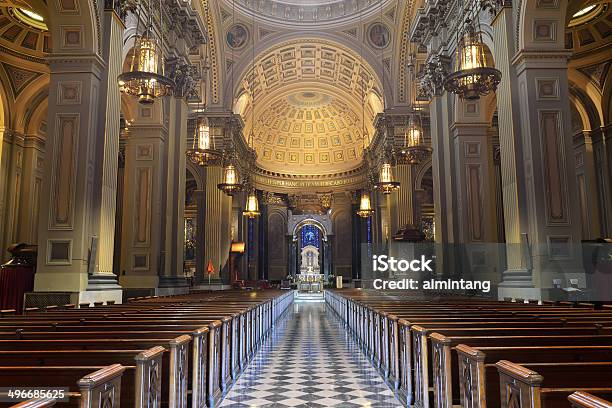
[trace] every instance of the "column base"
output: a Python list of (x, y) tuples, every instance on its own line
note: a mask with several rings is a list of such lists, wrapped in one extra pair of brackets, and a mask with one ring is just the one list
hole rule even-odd
[(122, 299), (123, 291), (119, 286), (119, 289), (112, 289), (90, 290), (82, 291), (78, 293), (78, 303), (84, 303), (89, 302), (91, 305), (95, 302), (102, 302), (106, 303), (109, 301), (113, 301), (117, 304), (122, 304)]
[(174, 276), (159, 276), (159, 283), (157, 288), (155, 288), (155, 295), (159, 296), (178, 295), (188, 294), (190, 289), (187, 281), (184, 277)]
[(94, 273), (94, 274), (88, 276), (88, 282), (87, 291), (112, 290), (121, 290), (121, 287), (118, 283), (117, 276), (113, 274), (103, 273), (105, 274), (99, 273), (98, 274)]
[(502, 281), (499, 285), (499, 288), (534, 288), (533, 281), (532, 271), (528, 269), (510, 269), (512, 270), (507, 270), (502, 273)]
[(177, 276), (159, 276), (158, 288), (183, 287), (188, 287), (189, 285), (185, 277)]

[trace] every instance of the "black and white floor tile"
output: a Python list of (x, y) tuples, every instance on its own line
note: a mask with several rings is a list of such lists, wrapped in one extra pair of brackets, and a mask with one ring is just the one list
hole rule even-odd
[(345, 330), (337, 317), (322, 303), (294, 303), (292, 313), (280, 322), (272, 335), (222, 401), (221, 407), (243, 408), (250, 407), (336, 407), (342, 408), (363, 407), (379, 408), (400, 407), (400, 403)]

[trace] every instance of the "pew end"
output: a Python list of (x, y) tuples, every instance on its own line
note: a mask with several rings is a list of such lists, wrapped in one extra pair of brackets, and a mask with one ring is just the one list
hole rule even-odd
[(526, 407), (540, 407), (540, 394), (543, 377), (536, 372), (519, 365), (506, 360), (502, 360), (496, 363), (500, 379), (501, 408)]
[(612, 408), (612, 403), (603, 399), (582, 391), (577, 391), (568, 397), (569, 402), (572, 404), (572, 408)]

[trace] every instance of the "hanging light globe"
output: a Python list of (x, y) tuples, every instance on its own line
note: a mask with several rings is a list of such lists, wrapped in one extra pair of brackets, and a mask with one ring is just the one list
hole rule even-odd
[(400, 182), (394, 180), (392, 170), (391, 164), (386, 161), (382, 164), (379, 175), (379, 182), (375, 184), (375, 187), (380, 190), (384, 194), (389, 194), (396, 190), (400, 188)]
[(405, 138), (405, 148), (401, 151), (409, 165), (417, 165), (426, 160), (431, 155), (432, 149), (424, 144), (422, 128), (416, 124), (412, 118), (406, 131)]
[(151, 29), (147, 29), (142, 35), (137, 37), (135, 42), (129, 71), (118, 75), (118, 82), (121, 92), (138, 98), (139, 103), (144, 104), (150, 104), (154, 103), (155, 99), (161, 97), (171, 94), (175, 86), (174, 82), (163, 74), (162, 59), (162, 50), (160, 45), (156, 38), (151, 34)]
[(367, 218), (373, 215), (374, 211), (371, 204), (370, 193), (364, 190), (361, 194), (360, 202), (358, 210), (356, 214), (362, 218)]
[(457, 70), (446, 77), (443, 84), (445, 89), (449, 92), (455, 93), (463, 99), (474, 100), (495, 91), (501, 80), (501, 72), (490, 65), (489, 58), (487, 58), (487, 48), (478, 34), (477, 35), (474, 28), (468, 21), (468, 26), (465, 33), (459, 41), (457, 53)]
[(223, 172), (223, 182), (217, 185), (218, 188), (226, 193), (227, 195), (232, 196), (237, 192), (242, 191), (243, 187), (239, 180), (239, 178), (237, 170), (233, 164), (229, 164), (224, 167)]
[(247, 196), (245, 209), (242, 214), (247, 217), (252, 219), (260, 215), (259, 208), (258, 199), (254, 189), (253, 188)]
[(188, 149), (186, 153), (191, 162), (201, 166), (205, 166), (214, 162), (221, 156), (221, 153), (214, 148), (214, 140), (210, 134), (210, 127), (206, 118), (204, 117), (198, 120), (195, 128), (192, 148)]

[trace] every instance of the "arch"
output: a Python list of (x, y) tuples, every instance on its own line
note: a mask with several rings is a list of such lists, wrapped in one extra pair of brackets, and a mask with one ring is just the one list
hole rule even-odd
[(414, 180), (414, 189), (419, 190), (417, 189), (421, 189), (422, 184), (424, 176), (426, 175), (430, 168), (432, 168), (432, 158), (429, 158), (428, 160), (420, 164), (417, 168)]
[(308, 225), (312, 225), (319, 229), (322, 233), (323, 240), (327, 240), (328, 233), (326, 227), (319, 221), (313, 218), (307, 218), (298, 222), (293, 228), (292, 232), (292, 236), (295, 238), (303, 226)]
[(24, 133), (27, 135), (31, 135), (46, 136), (46, 133), (42, 134), (40, 130), (41, 128), (41, 124), (47, 120), (48, 99), (48, 95), (45, 93), (43, 98), (40, 99), (34, 109), (32, 109), (31, 114), (27, 118), (25, 122), (24, 129)]
[(197, 188), (199, 190), (204, 190), (205, 186), (205, 183), (203, 178), (202, 173), (197, 165), (193, 163), (189, 160), (186, 160), (186, 169), (193, 177), (196, 182)]
[(20, 93), (13, 106), (14, 130), (23, 133), (27, 131), (30, 120), (36, 108), (44, 101), (48, 100), (49, 75), (45, 74), (40, 76), (36, 79), (25, 89)]
[[(317, 44), (336, 49), (349, 55), (359, 62), (360, 58), (359, 53), (359, 44), (354, 41), (348, 43), (346, 38), (334, 33), (328, 33), (308, 32), (308, 37), (301, 31), (293, 31), (256, 44), (255, 51), (256, 66), (261, 64), (262, 59), (271, 54), (276, 50), (284, 49), (290, 46), (296, 46), (302, 44)], [(225, 108), (231, 109), (234, 96), (242, 94), (243, 79), (249, 76), (252, 71), (252, 61), (250, 52), (243, 52), (227, 71), (229, 76), (234, 70), (234, 82), (226, 78), (223, 91)], [(364, 47), (364, 68), (374, 80), (373, 88), (378, 90), (382, 89), (380, 75), (383, 66), (379, 57), (368, 47)], [(393, 89), (391, 75), (388, 71), (385, 76), (385, 90)], [(393, 92), (385, 92), (385, 106), (392, 106), (393, 102), (392, 98)]]

